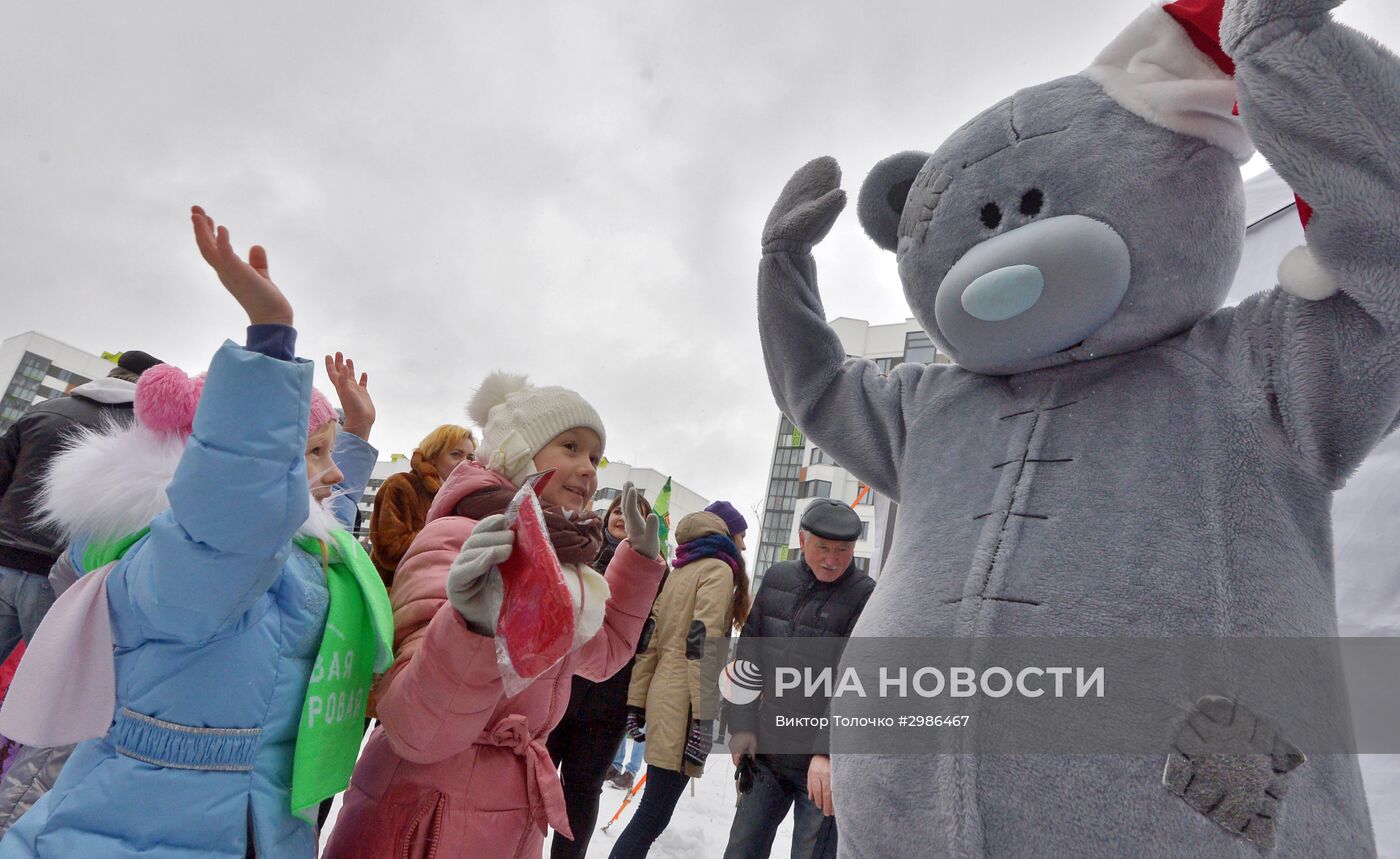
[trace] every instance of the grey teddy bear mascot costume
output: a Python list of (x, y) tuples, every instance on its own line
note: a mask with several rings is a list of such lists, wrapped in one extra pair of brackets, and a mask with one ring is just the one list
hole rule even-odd
[[(778, 405), (817, 445), (902, 508), (891, 552), (855, 636), (1336, 636), (1330, 497), (1400, 417), (1400, 62), (1380, 46), (1330, 19), (1338, 0), (1227, 0), (1188, 0), (1146, 10), (1085, 72), (1022, 90), (971, 119), (934, 153), (906, 152), (881, 161), (860, 189), (859, 220), (875, 242), (894, 252), (912, 313), (957, 366), (903, 364), (883, 377), (871, 361), (849, 358), (823, 316), (811, 248), (825, 236), (845, 204), (838, 167), (829, 157), (808, 163), (788, 182), (764, 229), (758, 309), (766, 363)], [(834, 783), (843, 857), (946, 856), (1367, 856), (1376, 853), (1356, 758), (1320, 754), (1286, 763), (1286, 795), (1263, 784), (1216, 784), (1213, 803), (1172, 793), (1160, 756), (941, 755), (837, 758)], [(1276, 288), (1221, 310), (1244, 241), (1243, 192), (1239, 168), (1254, 144), (1312, 207), (1307, 247), (1289, 255)]]

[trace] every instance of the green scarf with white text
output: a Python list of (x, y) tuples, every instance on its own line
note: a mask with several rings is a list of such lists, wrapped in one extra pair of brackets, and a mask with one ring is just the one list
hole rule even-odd
[(333, 531), (334, 551), (333, 558), (324, 543), (312, 537), (298, 537), (296, 546), (321, 560), (329, 593), (328, 615), (302, 709), (293, 758), (291, 806), (293, 814), (314, 825), (319, 803), (347, 788), (363, 738), (363, 722), (373, 676), (385, 672), (392, 662), (393, 618), (388, 596), (377, 570), (359, 543), (343, 530)]

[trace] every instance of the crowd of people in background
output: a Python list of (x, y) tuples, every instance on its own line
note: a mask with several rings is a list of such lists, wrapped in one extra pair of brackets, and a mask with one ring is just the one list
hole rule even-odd
[[(4, 778), (0, 786), (0, 858), (95, 856), (314, 857), (322, 840), (329, 859), (429, 856), (538, 857), (551, 828), (553, 858), (586, 856), (606, 782), (640, 799), (609, 853), (612, 859), (646, 856), (727, 728), (740, 791), (725, 857), (768, 857), (779, 824), (795, 804), (793, 859), (836, 855), (829, 756), (765, 754), (756, 737), (765, 701), (726, 706), (719, 696), (720, 672), (734, 650), (762, 666), (759, 637), (848, 636), (874, 585), (852, 559), (862, 522), (849, 506), (812, 502), (800, 522), (801, 557), (771, 567), (756, 595), (743, 557), (748, 521), (733, 504), (720, 500), (676, 523), (672, 557), (661, 520), (630, 483), (600, 516), (591, 509), (606, 440), (604, 420), (580, 393), (499, 372), (485, 378), (467, 412), (480, 431), (445, 423), (423, 437), (406, 471), (387, 478), (374, 498), (367, 548), (352, 538), (356, 509), (378, 455), (368, 438), (377, 416), (366, 376), (338, 353), (324, 361), (342, 413), (312, 384), (313, 364), (296, 357), (292, 303), (271, 280), (262, 248), (239, 257), (225, 229), (197, 207), (191, 212), (197, 248), (249, 320), (245, 344), (224, 343), (205, 374), (193, 377), (140, 351), (125, 352), (110, 375), (31, 408), (0, 440), (0, 656), (19, 664), (0, 716)], [(527, 679), (506, 672), (499, 629), (508, 584), (501, 572), (517, 541), (505, 515), (519, 488), (538, 472), (551, 472), (538, 497), (571, 604), (573, 634), (561, 659)], [(327, 839), (320, 831), (333, 796), (344, 792), (343, 806)]]

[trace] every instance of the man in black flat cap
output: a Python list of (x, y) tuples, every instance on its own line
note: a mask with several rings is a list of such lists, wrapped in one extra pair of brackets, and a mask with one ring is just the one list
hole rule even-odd
[[(735, 661), (748, 660), (771, 682), (772, 666), (762, 664), (784, 650), (772, 640), (805, 637), (847, 639), (876, 584), (854, 564), (854, 546), (862, 531), (862, 521), (850, 506), (828, 499), (815, 499), (805, 510), (800, 521), (799, 544), (802, 553), (797, 560), (780, 562), (768, 568), (741, 633)], [(737, 767), (744, 756), (754, 757), (756, 766), (752, 790), (740, 797), (724, 859), (762, 859), (768, 857), (776, 831), (792, 805), (796, 805), (791, 857), (822, 859), (836, 856), (836, 835), (829, 755), (823, 754), (771, 754), (758, 752), (759, 727), (775, 717), (773, 702), (766, 695), (746, 704), (727, 703), (727, 720), (732, 733), (730, 746)], [(824, 698), (806, 698), (802, 707), (813, 715), (824, 714), (828, 705)], [(825, 731), (816, 740), (816, 749), (824, 749)], [(791, 715), (792, 708), (785, 703), (782, 713)]]

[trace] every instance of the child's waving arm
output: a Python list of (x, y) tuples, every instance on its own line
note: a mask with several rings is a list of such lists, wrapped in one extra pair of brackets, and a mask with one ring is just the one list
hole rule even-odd
[(312, 364), (293, 359), (295, 340), (291, 305), (268, 277), (266, 252), (255, 245), (246, 262), (233, 251), (227, 232), (196, 207), (193, 212), (196, 241), (202, 254), (249, 316), (248, 350), (227, 342), (214, 357), (194, 419), (193, 432), (167, 493), (171, 507), (154, 521), (146, 547), (127, 564), (114, 596), (124, 591), (148, 635), (197, 641), (213, 637), (238, 621), (274, 583), (290, 549), (290, 539), (307, 518), (309, 497), (304, 459), (312, 382)]
[(375, 407), (368, 391), (368, 375), (362, 372), (357, 379), (354, 361), (337, 352), (334, 356), (325, 355), (325, 365), (328, 376), (337, 393), (344, 416), (343, 430), (337, 434), (333, 458), (344, 479), (335, 487), (331, 503), (337, 519), (348, 529), (354, 528), (357, 507), (370, 477), (378, 455), (378, 450), (368, 443), (368, 438), (376, 416)]

